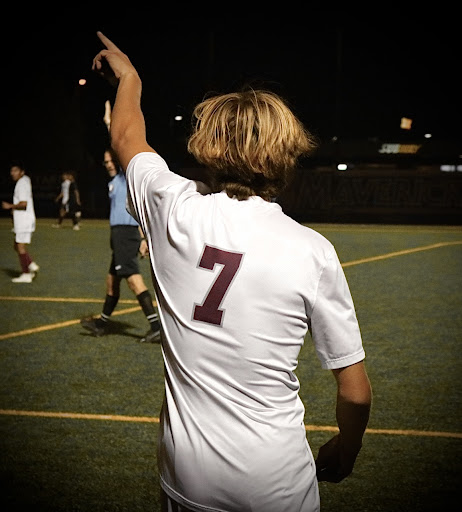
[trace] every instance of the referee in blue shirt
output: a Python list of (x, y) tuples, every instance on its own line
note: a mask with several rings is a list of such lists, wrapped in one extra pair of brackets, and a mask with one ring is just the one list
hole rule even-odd
[(139, 341), (145, 343), (155, 343), (160, 341), (160, 324), (153, 304), (152, 297), (140, 273), (138, 261), (138, 252), (143, 257), (148, 256), (148, 247), (139, 225), (126, 209), (127, 187), (125, 176), (117, 162), (115, 155), (112, 150), (106, 150), (104, 154), (104, 164), (111, 179), (109, 183), (111, 242), (112, 257), (108, 274), (106, 280), (106, 296), (102, 312), (99, 318), (87, 318), (81, 320), (81, 325), (96, 336), (102, 336), (107, 333), (109, 319), (117, 304), (120, 296), (120, 282), (125, 278), (129, 287), (135, 295), (151, 327), (145, 336)]

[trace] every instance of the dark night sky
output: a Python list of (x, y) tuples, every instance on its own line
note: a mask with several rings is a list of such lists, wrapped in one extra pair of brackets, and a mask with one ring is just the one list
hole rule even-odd
[[(3, 80), (6, 115), (1, 116), (4, 134), (0, 161), (6, 173), (11, 159), (20, 158), (37, 172), (55, 171), (67, 167), (86, 167), (99, 160), (107, 140), (107, 132), (102, 120), (105, 99), (113, 99), (114, 91), (91, 71), (91, 60), (100, 47), (95, 30), (101, 30), (128, 54), (143, 78), (143, 107), (147, 122), (149, 143), (169, 158), (181, 160), (184, 156), (183, 144), (188, 128), (192, 108), (208, 91), (227, 92), (248, 83), (273, 90), (284, 96), (308, 128), (326, 142), (333, 136), (350, 139), (366, 139), (372, 136), (394, 141), (403, 135), (399, 125), (401, 116), (413, 118), (412, 137), (420, 140), (427, 131), (440, 140), (461, 140), (461, 104), (458, 73), (461, 46), (458, 28), (448, 20), (434, 23), (411, 18), (367, 23), (352, 20), (352, 16), (317, 14), (290, 23), (273, 19), (218, 22), (214, 20), (182, 19), (145, 20), (135, 24), (122, 13), (118, 18), (92, 17), (83, 22), (71, 16), (54, 23), (22, 25), (19, 30), (10, 27), (3, 42), (8, 80)], [(184, 124), (171, 122), (178, 111), (185, 116)], [(82, 88), (77, 83), (83, 76), (88, 83)]]

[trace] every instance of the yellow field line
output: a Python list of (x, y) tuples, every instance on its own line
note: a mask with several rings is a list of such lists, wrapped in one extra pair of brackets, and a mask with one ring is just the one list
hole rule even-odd
[(390, 429), (366, 429), (366, 432), (370, 434), (395, 435), (413, 436), (436, 437), (446, 437), (462, 439), (462, 433), (456, 432), (429, 431), (412, 430)]
[(440, 235), (442, 233), (461, 233), (462, 229), (461, 226), (439, 226), (435, 227), (421, 226), (410, 226), (402, 225), (393, 227), (385, 225), (369, 225), (367, 226), (354, 224), (350, 225), (340, 224), (322, 225), (308, 224), (304, 223), (304, 225), (319, 232), (349, 232), (383, 234), (393, 233), (406, 234), (436, 234)]
[[(73, 413), (67, 412), (30, 411), (18, 410), (0, 410), (0, 415), (57, 418), (72, 419), (95, 420), (130, 422), (147, 423), (159, 423), (160, 419), (156, 417), (144, 416), (109, 415), (101, 414)], [(462, 433), (453, 432), (431, 431), (392, 429), (366, 429), (366, 434), (393, 435), (433, 437), (439, 437), (462, 438)], [(305, 425), (306, 431), (338, 432), (338, 428), (334, 426), (310, 425)]]
[(10, 410), (0, 410), (0, 415), (21, 416), (43, 417), (52, 418), (86, 419), (87, 420), (103, 420), (114, 421), (131, 422), (154, 423), (159, 423), (160, 419), (155, 417), (135, 416), (113, 415), (90, 414), (80, 413), (54, 412), (38, 411)]
[[(0, 300), (24, 301), (55, 302), (61, 302), (84, 303), (104, 303), (104, 299), (78, 298), (47, 297), (20, 297), (4, 296), (0, 296)], [(136, 304), (139, 302), (135, 299), (119, 299), (119, 303), (130, 304)]]
[(425, 246), (415, 247), (415, 248), (392, 252), (380, 255), (356, 260), (344, 263), (342, 263), (342, 267), (347, 267), (369, 262), (376, 261), (409, 254), (421, 251), (424, 251), (446, 246), (454, 245), (458, 245), (462, 244), (462, 241), (452, 241), (448, 242), (442, 242)]
[[(462, 438), (462, 433), (454, 432), (432, 431), (411, 430), (397, 429), (378, 429), (366, 428), (366, 434), (393, 435), (413, 436), (434, 437), (439, 437)], [(323, 426), (305, 425), (305, 429), (308, 431), (323, 431), (337, 433), (339, 428), (332, 426)]]
[[(2, 334), (0, 336), (0, 340), (2, 340), (36, 333), (66, 327), (80, 323), (80, 319), (74, 319), (68, 321), (45, 325), (29, 329), (13, 332)], [(131, 313), (141, 309), (139, 305), (136, 307), (130, 308), (116, 311), (112, 313), (112, 316), (116, 316)]]
[[(462, 241), (451, 241), (444, 242), (397, 251), (375, 256), (342, 263), (342, 267), (347, 267), (369, 262), (382, 260), (390, 258), (447, 246), (462, 244)], [(0, 340), (54, 329), (66, 327), (77, 323), (81, 320), (69, 320), (69, 321), (57, 323), (20, 331), (0, 335)], [(103, 302), (103, 300), (79, 298), (34, 297), (16, 297), (0, 296), (0, 300), (48, 301), (57, 302)], [(135, 311), (140, 308), (136, 307), (131, 309), (123, 310), (113, 313), (114, 316), (129, 313)], [(121, 303), (137, 303), (133, 300), (120, 300)]]

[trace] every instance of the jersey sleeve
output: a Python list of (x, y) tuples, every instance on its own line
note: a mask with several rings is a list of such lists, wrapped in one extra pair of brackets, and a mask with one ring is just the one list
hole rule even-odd
[(318, 357), (324, 369), (336, 369), (348, 366), (363, 360), (365, 356), (359, 327), (353, 302), (347, 281), (334, 248), (328, 256), (319, 280), (317, 292), (310, 320), (312, 337)]
[(16, 204), (23, 201), (29, 202), (32, 195), (32, 188), (30, 180), (22, 179), (21, 180), (17, 182), (17, 187), (15, 191), (15, 198), (17, 202)]
[(142, 227), (145, 233), (149, 231), (148, 227), (152, 219), (156, 217), (162, 203), (164, 212), (172, 209), (178, 197), (199, 194), (204, 195), (211, 191), (203, 184), (186, 178), (171, 171), (163, 158), (155, 152), (142, 152), (134, 156), (127, 166), (126, 177), (128, 189), (127, 209)]
[(178, 175), (170, 171), (165, 160), (156, 153), (150, 152), (142, 152), (134, 156), (128, 164), (126, 172), (126, 177), (128, 189), (127, 208), (129, 212), (141, 225), (145, 224), (146, 219), (143, 220), (143, 210), (148, 206), (153, 214), (162, 200), (165, 190), (174, 184), (186, 180)]

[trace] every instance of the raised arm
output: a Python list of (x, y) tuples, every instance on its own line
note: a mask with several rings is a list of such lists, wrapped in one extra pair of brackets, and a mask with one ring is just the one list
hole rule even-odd
[(363, 361), (350, 366), (332, 371), (338, 385), (336, 413), (339, 433), (320, 448), (316, 462), (318, 479), (320, 481), (340, 482), (351, 473), (358, 454), (362, 445), (362, 440), (369, 418), (372, 396), (371, 387)]
[(106, 48), (101, 51), (94, 57), (92, 69), (99, 73), (108, 80), (117, 84), (117, 91), (116, 98), (112, 113), (112, 119), (110, 128), (111, 144), (117, 155), (123, 169), (125, 171), (131, 159), (140, 152), (156, 152), (148, 144), (146, 140), (146, 133), (144, 116), (141, 109), (141, 98), (142, 84), (139, 75), (127, 56), (110, 40), (100, 32), (96, 33)]

